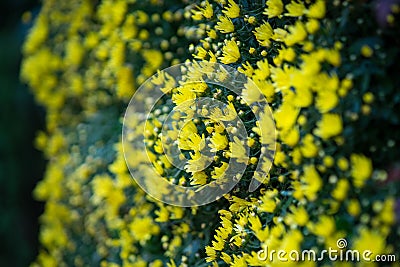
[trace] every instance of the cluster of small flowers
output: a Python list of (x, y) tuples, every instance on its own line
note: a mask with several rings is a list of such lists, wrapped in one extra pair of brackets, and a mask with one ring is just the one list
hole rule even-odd
[[(25, 57), (21, 76), (32, 88), (37, 100), (47, 108), (47, 130), (37, 136), (37, 144), (49, 159), (45, 178), (36, 186), (35, 197), (46, 202), (40, 238), (43, 247), (34, 266), (85, 265), (117, 266), (263, 266), (270, 265), (316, 266), (318, 262), (270, 262), (256, 253), (267, 246), (269, 250), (336, 249), (338, 239), (347, 238), (348, 248), (360, 251), (371, 250), (373, 255), (398, 253), (399, 219), (396, 215), (399, 203), (399, 177), (394, 166), (400, 159), (396, 146), (400, 141), (398, 108), (400, 80), (395, 71), (400, 56), (397, 17), (400, 9), (393, 0), (385, 24), (369, 17), (383, 6), (360, 1), (286, 1), (206, 0), (193, 5), (178, 1), (170, 2), (102, 1), (97, 5), (85, 0), (68, 3), (57, 3), (47, 0), (24, 46)], [(154, 201), (136, 186), (132, 185), (119, 138), (121, 112), (137, 86), (159, 69), (188, 59), (222, 63), (238, 70), (251, 80), (238, 95), (218, 86), (204, 83), (179, 86), (169, 93), (170, 100), (157, 103), (146, 125), (145, 138), (148, 151), (125, 150), (128, 166), (136, 166), (150, 158), (157, 172), (173, 183), (189, 186), (206, 184), (223, 178), (230, 158), (242, 161), (246, 144), (252, 156), (245, 162), (248, 166), (240, 183), (220, 200), (202, 207), (181, 208)], [(176, 123), (166, 137), (176, 141), (188, 161), (183, 171), (174, 167), (164, 154), (159, 131), (166, 116), (179, 104), (181, 116), (191, 120), (186, 124)], [(277, 129), (276, 153), (273, 160), (258, 157), (270, 140), (260, 122), (256, 121), (248, 105), (267, 100), (272, 111)], [(194, 118), (189, 103), (200, 97), (210, 97), (227, 103), (227, 109), (202, 110), (202, 114), (210, 119)], [(237, 131), (214, 122), (213, 117), (231, 121), (238, 116), (247, 124), (248, 140), (230, 139), (226, 133)], [(258, 174), (254, 167), (259, 162), (267, 178), (256, 192), (247, 192), (249, 180)], [(206, 168), (200, 154), (206, 149), (216, 153), (213, 163)], [(171, 78), (159, 74), (152, 82), (169, 89)], [(259, 111), (261, 121), (269, 121), (266, 112)], [(322, 262), (335, 266), (344, 262)]]

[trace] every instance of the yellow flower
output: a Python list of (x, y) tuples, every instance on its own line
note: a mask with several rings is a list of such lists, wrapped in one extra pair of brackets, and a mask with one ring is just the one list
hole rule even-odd
[(264, 212), (273, 213), (276, 208), (277, 204), (275, 198), (278, 192), (276, 189), (268, 191), (260, 198), (261, 202), (261, 203), (258, 208), (259, 211)]
[(210, 262), (215, 260), (216, 258), (216, 252), (214, 248), (210, 246), (206, 246), (205, 248), (207, 257), (206, 258), (206, 262)]
[(316, 223), (311, 224), (309, 228), (311, 232), (318, 236), (324, 237), (326, 238), (330, 236), (335, 232), (336, 226), (335, 222), (333, 217), (326, 215), (322, 215), (321, 217), (320, 215), (318, 222)]
[(360, 213), (361, 209), (359, 201), (356, 199), (350, 199), (347, 208), (348, 213), (354, 217), (358, 216)]
[(167, 263), (167, 267), (177, 267), (176, 264), (173, 259), (172, 260), (171, 258), (169, 263)]
[(283, 61), (292, 62), (296, 57), (296, 53), (293, 48), (289, 47), (288, 49), (281, 49), (278, 56), (274, 58), (274, 63), (279, 66), (281, 65)]
[(69, 41), (66, 46), (66, 54), (65, 58), (66, 64), (76, 67), (77, 66), (79, 66), (83, 58), (85, 51), (79, 40), (75, 38)]
[[(280, 244), (280, 249), (284, 250), (285, 251), (300, 251), (300, 246), (303, 239), (303, 235), (299, 229), (291, 229), (284, 235), (283, 236), (281, 246)], [(286, 257), (287, 259), (287, 254)]]
[(149, 267), (161, 267), (163, 266), (163, 262), (161, 260), (157, 259), (158, 260), (155, 260), (149, 264)]
[(390, 198), (386, 199), (383, 205), (383, 207), (380, 213), (379, 212), (379, 217), (381, 221), (390, 225), (394, 223), (396, 220), (395, 205), (395, 199), (392, 197), (388, 197)]
[(366, 45), (363, 45), (361, 48), (361, 54), (365, 57), (371, 57), (373, 55), (373, 51), (370, 46)]
[(268, 239), (269, 235), (269, 229), (267, 225), (263, 230), (262, 224), (258, 216), (256, 214), (255, 216), (251, 216), (248, 218), (248, 222), (251, 224), (250, 228), (255, 234), (258, 239), (262, 242), (263, 242)]
[(308, 17), (312, 18), (321, 19), (325, 16), (326, 9), (324, 0), (317, 0), (315, 3), (310, 6), (307, 12), (306, 12)]
[(257, 123), (256, 121), (257, 126), (252, 129), (256, 134), (260, 136), (260, 140), (261, 144), (268, 145), (268, 149), (274, 149), (275, 143), (276, 134), (274, 128), (275, 130), (274, 120), (273, 116), (269, 113), (268, 107), (266, 107), (264, 111), (260, 115), (260, 119)]
[(300, 177), (300, 181), (297, 181), (293, 182), (294, 190), (295, 188), (294, 197), (297, 199), (301, 200), (305, 196), (308, 200), (312, 201), (316, 199), (318, 191), (321, 189), (322, 185), (322, 180), (315, 168), (314, 165), (306, 165), (304, 168), (304, 172), (302, 176)]
[(262, 98), (262, 94), (260, 90), (254, 82), (249, 79), (247, 83), (244, 85), (245, 89), (243, 90), (242, 91), (242, 98), (245, 100), (248, 105), (250, 105), (261, 100)]
[(232, 259), (231, 258), (227, 253), (223, 252), (221, 252), (221, 257), (220, 257), (224, 262), (228, 264), (231, 263)]
[(151, 236), (157, 234), (160, 230), (158, 225), (153, 222), (152, 218), (148, 217), (145, 217), (141, 218), (136, 218), (131, 222), (129, 226), (130, 230), (133, 235), (138, 241), (143, 242), (151, 238)]
[(99, 197), (103, 198), (107, 198), (114, 188), (114, 185), (112, 180), (110, 176), (106, 175), (97, 175), (93, 180), (93, 186), (94, 194)]
[(117, 96), (123, 99), (126, 99), (132, 96), (134, 92), (134, 76), (132, 72), (132, 68), (129, 66), (122, 66), (117, 73)]
[(300, 134), (298, 128), (294, 127), (293, 127), (285, 131), (280, 133), (280, 137), (282, 141), (286, 144), (291, 147), (294, 147), (298, 142), (300, 138)]
[(270, 18), (277, 17), (281, 15), (283, 11), (283, 4), (281, 0), (268, 0), (266, 4), (267, 6), (263, 14), (268, 16), (268, 18)]
[(305, 226), (309, 220), (309, 217), (307, 212), (304, 206), (298, 207), (296, 208), (293, 206), (292, 205), (290, 209), (292, 213), (288, 213), (288, 214), (285, 219), (286, 224), (288, 225), (292, 225), (296, 224), (299, 226)]
[(331, 194), (333, 198), (334, 198), (337, 200), (342, 201), (347, 197), (347, 193), (350, 186), (348, 180), (347, 180), (343, 178), (337, 182), (335, 189), (334, 189)]
[(306, 23), (306, 28), (309, 33), (312, 34), (314, 33), (319, 29), (320, 25), (318, 21), (319, 20), (311, 19)]
[(236, 4), (234, 0), (228, 0), (229, 4), (223, 11), (223, 12), (227, 17), (231, 18), (235, 18), (239, 17), (240, 13), (240, 9), (238, 5)]
[(236, 158), (237, 162), (246, 163), (247, 163), (248, 159), (248, 155), (244, 146), (237, 136), (234, 136), (234, 142), (231, 142), (229, 143), (230, 155), (231, 158)]
[(333, 109), (337, 105), (339, 101), (338, 97), (336, 93), (328, 90), (320, 90), (317, 95), (316, 102), (316, 106), (321, 113), (324, 113), (329, 111)]
[(205, 2), (205, 7), (197, 7), (197, 10), (193, 10), (191, 11), (193, 15), (192, 16), (193, 19), (196, 20), (200, 20), (204, 17), (208, 19), (210, 19), (213, 15), (213, 11), (212, 7), (208, 1)]
[(225, 162), (222, 162), (222, 163), (221, 167), (215, 167), (212, 173), (211, 172), (211, 177), (214, 179), (219, 179), (224, 178), (225, 174), (225, 170), (227, 169), (229, 165)]
[[(285, 64), (283, 68), (276, 67), (271, 67), (271, 76), (274, 86), (278, 92), (280, 91), (284, 92), (288, 90), (291, 86), (291, 81), (292, 77), (296, 70), (296, 69)], [(283, 102), (286, 103), (288, 102)]]
[(271, 26), (268, 22), (264, 22), (262, 25), (256, 28), (255, 27), (255, 31), (253, 31), (258, 42), (263, 46), (269, 47), (271, 45), (271, 41), (270, 40), (273, 35), (273, 31)]
[(303, 3), (302, 2), (292, 1), (291, 2), (291, 3), (286, 5), (285, 7), (288, 11), (289, 12), (285, 14), (286, 16), (297, 17), (302, 16), (306, 11), (306, 9)]
[(200, 152), (196, 151), (195, 153), (191, 153), (191, 158), (185, 166), (186, 167), (184, 167), (187, 172), (193, 173), (201, 171), (209, 164), (210, 160), (208, 157), (202, 155)]
[(239, 49), (235, 41), (234, 40), (230, 40), (225, 42), (225, 45), (222, 50), (223, 54), (223, 56), (219, 57), (222, 63), (227, 64), (237, 62), (240, 57), (240, 54)]
[(208, 54), (207, 50), (206, 50), (202, 47), (197, 47), (197, 54), (192, 54), (192, 56), (196, 59), (204, 60), (205, 58)]
[(205, 5), (206, 6), (202, 9), (203, 11), (203, 13), (202, 13), (205, 18), (210, 19), (213, 15), (213, 11), (212, 7), (208, 1), (206, 0)]
[(189, 150), (200, 151), (205, 147), (205, 140), (204, 133), (201, 137), (199, 134), (195, 133), (192, 133), (188, 138), (186, 142), (188, 151)]
[(270, 72), (268, 60), (264, 59), (263, 60), (259, 60), (256, 64), (257, 65), (257, 69), (254, 72), (253, 78), (257, 79), (258, 80), (263, 80), (267, 78), (270, 74)]
[(221, 16), (219, 19), (219, 21), (215, 27), (215, 29), (216, 29), (223, 33), (230, 33), (234, 31), (234, 26), (230, 18), (229, 18), (225, 16)]
[(371, 177), (372, 171), (372, 164), (371, 160), (363, 155), (359, 154), (353, 154), (350, 156), (351, 166), (352, 166), (351, 170), (351, 174), (353, 178), (354, 185), (357, 187), (362, 187), (365, 183), (366, 180)]
[(281, 106), (275, 113), (276, 125), (279, 129), (286, 130), (287, 130), (292, 127), (295, 123), (297, 119), (299, 113), (299, 109), (290, 104), (291, 103), (284, 102)]
[(35, 50), (39, 48), (46, 40), (48, 36), (49, 32), (49, 23), (47, 17), (42, 15), (39, 15), (37, 19), (35, 24), (30, 31), (25, 42), (23, 46), (23, 51), (28, 54), (35, 52)]
[(284, 41), (287, 46), (291, 46), (295, 44), (303, 41), (307, 36), (307, 34), (306, 29), (304, 25), (301, 21), (296, 21), (295, 25), (289, 26), (288, 31), (289, 29), (289, 33), (284, 40)]
[(370, 104), (374, 101), (374, 97), (373, 93), (369, 92), (368, 92), (364, 94), (362, 98), (365, 103)]
[(178, 142), (186, 142), (190, 135), (194, 133), (197, 133), (197, 128), (193, 121), (189, 121), (188, 123), (184, 124), (184, 125), (179, 133), (179, 139), (183, 139), (182, 140), (178, 140)]
[(176, 105), (181, 107), (186, 106), (190, 106), (196, 98), (196, 94), (192, 91), (190, 87), (180, 87), (178, 90), (178, 92), (173, 94), (172, 96), (172, 100)]
[(248, 21), (250, 24), (254, 24), (256, 22), (256, 18), (254, 16), (250, 16), (248, 19)]
[(309, 134), (308, 134), (303, 138), (302, 142), (302, 146), (301, 144), (300, 150), (303, 156), (307, 158), (312, 158), (316, 156), (319, 150), (317, 145), (315, 144), (313, 135)]
[(343, 127), (341, 118), (338, 114), (326, 113), (324, 115), (323, 113), (321, 120), (317, 123), (318, 127), (315, 132), (315, 134), (323, 139), (328, 139), (341, 133)]
[(210, 37), (212, 39), (216, 39), (217, 38), (217, 34), (215, 30), (212, 29), (208, 31), (207, 32), (208, 37)]
[(233, 255), (234, 260), (233, 261), (230, 265), (232, 267), (246, 267), (248, 266), (246, 262), (246, 258), (244, 257), (239, 257), (235, 255)]
[(202, 185), (206, 184), (208, 176), (207, 175), (207, 174), (201, 171), (200, 172), (196, 172), (192, 174), (191, 181), (190, 185)]
[(375, 256), (383, 253), (385, 249), (386, 244), (385, 240), (385, 236), (375, 230), (366, 228), (366, 227), (361, 228), (361, 229), (354, 242), (352, 249), (356, 250), (360, 252), (360, 254), (364, 253), (364, 251), (368, 250), (372, 252), (372, 254), (370, 257), (371, 261)]
[(244, 74), (248, 77), (251, 77), (254, 71), (254, 69), (248, 61), (246, 61), (246, 62), (242, 64), (242, 66), (238, 68), (238, 71)]
[(160, 206), (159, 210), (156, 210), (155, 213), (155, 215), (158, 217), (154, 220), (157, 222), (168, 222), (169, 218), (169, 212), (167, 208), (165, 206), (161, 205)]
[(219, 133), (215, 133), (210, 139), (211, 143), (209, 146), (211, 148), (211, 152), (214, 152), (225, 149), (226, 148), (228, 144), (228, 141), (227, 136)]
[(340, 170), (344, 171), (348, 169), (349, 165), (348, 160), (346, 158), (342, 157), (340, 157), (337, 161), (337, 166), (338, 166)]

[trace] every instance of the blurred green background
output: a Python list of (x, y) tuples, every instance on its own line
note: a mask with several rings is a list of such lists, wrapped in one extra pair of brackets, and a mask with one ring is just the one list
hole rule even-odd
[(25, 0), (11, 0), (9, 1), (0, 1), (0, 142), (0, 266), (28, 266), (37, 253), (38, 243), (38, 218), (42, 211), (44, 205), (33, 200), (31, 192), (38, 180), (42, 177), (45, 163), (40, 152), (34, 149), (33, 142), (36, 132), (44, 127), (44, 111), (34, 103), (33, 97), (28, 88), (19, 82), (19, 72), (21, 57), (20, 48), (24, 38), (32, 22), (24, 24), (20, 18), (25, 11), (32, 10), (34, 15), (38, 13), (39, 7), (39, 1)]

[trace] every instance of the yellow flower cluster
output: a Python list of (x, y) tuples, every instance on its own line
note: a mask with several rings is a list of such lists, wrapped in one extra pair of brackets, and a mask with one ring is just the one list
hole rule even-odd
[[(144, 192), (132, 186), (132, 180), (128, 173), (122, 151), (122, 145), (118, 141), (120, 112), (139, 85), (160, 68), (175, 64), (186, 58), (184, 46), (188, 36), (195, 38), (195, 34), (183, 22), (184, 6), (178, 1), (172, 10), (169, 5), (156, 1), (141, 3), (137, 1), (102, 1), (96, 4), (86, 0), (61, 3), (49, 0), (44, 2), (40, 13), (23, 46), (24, 59), (21, 69), (21, 78), (30, 86), (38, 102), (46, 108), (46, 129), (37, 136), (36, 144), (45, 154), (49, 161), (44, 179), (37, 185), (33, 195), (39, 200), (46, 201), (45, 211), (41, 218), (42, 227), (40, 238), (43, 248), (33, 266), (116, 266), (115, 256), (123, 266), (146, 266), (146, 261), (138, 253), (139, 247), (161, 232), (156, 220), (153, 216), (156, 205), (146, 200)], [(178, 219), (183, 215), (180, 209), (166, 208), (171, 215)], [(183, 225), (175, 232), (184, 234), (188, 226)], [(177, 239), (170, 247), (171, 251), (179, 246)], [(160, 260), (153, 259), (153, 266), (161, 266)]]
[[(275, 258), (275, 262), (260, 260), (256, 253), (265, 246), (270, 250), (299, 251), (306, 238), (311, 234), (317, 238), (316, 246), (337, 248), (335, 241), (341, 237), (353, 234), (342, 230), (337, 218), (341, 216), (349, 216), (353, 222), (362, 220), (357, 229), (361, 234), (354, 237), (353, 248), (363, 251), (369, 248), (376, 254), (394, 252), (386, 242), (395, 217), (394, 210), (384, 210), (391, 219), (378, 227), (373, 221), (379, 221), (383, 211), (372, 213), (365, 210), (369, 205), (368, 201), (361, 204), (362, 187), (374, 179), (372, 161), (364, 155), (353, 153), (343, 154), (337, 151), (345, 151), (346, 141), (342, 131), (346, 126), (339, 105), (353, 88), (352, 74), (339, 78), (336, 69), (341, 67), (341, 52), (343, 45), (340, 40), (334, 40), (331, 45), (321, 44), (313, 41), (320, 32), (326, 12), (326, 2), (318, 0), (313, 3), (294, 1), (285, 4), (280, 0), (268, 0), (263, 15), (247, 18), (247, 25), (235, 24), (222, 14), (214, 13), (217, 22), (210, 32), (219, 32), (218, 38), (209, 35), (198, 49), (204, 50), (202, 58), (198, 53), (197, 58), (213, 61), (208, 55), (218, 54), (222, 46), (222, 55), (217, 59), (226, 64), (234, 64), (258, 85), (274, 107), (274, 115), (279, 133), (277, 151), (273, 167), (288, 171), (277, 176), (278, 183), (283, 185), (280, 192), (270, 182), (257, 198), (239, 198), (227, 196), (231, 204), (228, 210), (221, 210), (221, 226), (216, 231), (212, 243), (206, 247), (207, 261), (215, 264), (222, 261), (231, 266), (279, 266), (283, 263)], [(252, 102), (257, 101), (257, 96), (251, 95), (247, 87), (245, 97)], [(287, 17), (296, 18), (292, 24), (278, 23)], [(247, 242), (254, 242), (249, 235), (257, 238), (256, 246), (250, 248)], [(304, 262), (304, 266), (315, 266), (316, 262)], [(297, 262), (289, 262), (284, 265), (302, 266)], [(383, 203), (392, 203), (395, 199), (388, 197)], [(362, 55), (368, 55), (367, 48), (362, 47)], [(336, 146), (334, 152), (326, 149), (330, 145)], [(228, 12), (229, 5), (225, 4), (222, 13)], [(246, 17), (249, 10), (238, 11)], [(344, 215), (340, 213), (343, 208), (347, 210)], [(258, 46), (251, 41), (256, 39)], [(248, 44), (254, 45), (249, 49)], [(246, 39), (247, 43), (240, 41)]]
[[(337, 249), (337, 239), (347, 238), (351, 249), (371, 250), (374, 255), (394, 253), (393, 237), (397, 237), (395, 207), (397, 190), (373, 196), (388, 174), (376, 166), (372, 157), (353, 145), (352, 124), (361, 117), (369, 117), (375, 94), (361, 89), (349, 67), (344, 67), (347, 37), (334, 30), (337, 20), (327, 13), (330, 8), (341, 9), (339, 1), (247, 1), (229, 0), (201, 1), (196, 6), (183, 1), (102, 0), (97, 3), (87, 0), (62, 1), (46, 0), (23, 47), (24, 58), (20, 76), (31, 88), (38, 102), (47, 108), (46, 129), (37, 135), (36, 144), (49, 160), (44, 179), (37, 186), (34, 192), (36, 199), (47, 202), (41, 220), (40, 240), (42, 248), (33, 266), (236, 266), (317, 266), (318, 262), (279, 261), (259, 258), (258, 251), (265, 250)], [(244, 84), (240, 94), (234, 94), (227, 89), (201, 82), (176, 87), (174, 78), (159, 73), (152, 80), (170, 99), (161, 99), (149, 116), (144, 134), (147, 152), (123, 147), (120, 138), (122, 112), (138, 86), (160, 69), (188, 60), (200, 68), (196, 60), (227, 64), (247, 76), (250, 82)], [(161, 203), (150, 198), (132, 181), (124, 157), (125, 153), (128, 166), (141, 170), (144, 176), (149, 175), (141, 166), (149, 157), (157, 173), (172, 183), (187, 186), (202, 186), (214, 181), (224, 181), (230, 158), (247, 165), (244, 177), (232, 191), (216, 202), (202, 207), (182, 208)], [(192, 107), (202, 97), (210, 97), (226, 102), (226, 108), (202, 109), (201, 114), (209, 119), (196, 118)], [(165, 140), (174, 141), (187, 163), (182, 170), (176, 168), (165, 154)], [(245, 140), (227, 137), (238, 130), (234, 125), (227, 127), (216, 121), (222, 120), (231, 123), (239, 116), (243, 121), (249, 137)], [(171, 129), (161, 138), (162, 123), (176, 106), (181, 107), (172, 118)], [(276, 152), (273, 159), (259, 157), (260, 153), (275, 149), (275, 134), (268, 131), (275, 122), (277, 130)], [(256, 191), (247, 193), (249, 180), (253, 177), (262, 181), (262, 175), (270, 172)], [(361, 45), (358, 53), (366, 60), (373, 58), (375, 52), (367, 45)], [(266, 98), (273, 113), (274, 123), (265, 110), (252, 107)], [(143, 134), (136, 121), (127, 121), (131, 129), (135, 129), (128, 138), (134, 139)], [(216, 154), (212, 163), (202, 156), (205, 150)], [(358, 113), (349, 109), (350, 101), (363, 106)], [(199, 81), (201, 71), (187, 74), (194, 80)], [(250, 151), (250, 158), (245, 156), (247, 147)], [(259, 122), (251, 113), (259, 114)], [(254, 168), (260, 162), (261, 170)]]

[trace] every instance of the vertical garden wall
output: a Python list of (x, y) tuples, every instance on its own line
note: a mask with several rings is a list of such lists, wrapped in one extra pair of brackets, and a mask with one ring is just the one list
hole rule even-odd
[[(399, 1), (285, 1), (277, 0), (259, 1), (229, 0), (192, 2), (188, 1), (83, 0), (63, 1), (45, 0), (23, 47), (24, 58), (20, 78), (29, 85), (38, 103), (46, 108), (46, 130), (38, 133), (35, 145), (42, 150), (48, 161), (45, 175), (34, 191), (35, 198), (45, 202), (45, 210), (40, 219), (40, 252), (32, 266), (321, 266), (381, 265), (376, 262), (333, 260), (327, 256), (318, 261), (311, 258), (296, 260), (286, 255), (287, 261), (262, 256), (259, 250), (293, 251), (312, 250), (318, 255), (324, 250), (371, 252), (370, 259), (383, 254), (399, 256), (400, 124), (400, 30)], [(224, 88), (204, 83), (197, 86), (170, 86), (171, 77), (159, 75), (151, 80), (165, 89), (165, 97), (150, 114), (146, 131), (142, 132), (142, 126), (129, 122), (135, 136), (144, 135), (147, 151), (124, 151), (121, 137), (123, 116), (129, 101), (141, 84), (158, 71), (179, 63), (194, 62), (203, 76), (201, 61), (225, 64), (246, 76), (249, 80), (236, 95)], [(147, 156), (153, 162), (155, 170), (169, 182), (185, 186), (200, 186), (226, 178), (223, 174), (232, 158), (246, 165), (242, 178), (231, 191), (216, 201), (203, 206), (182, 207), (165, 204), (150, 197), (133, 181), (127, 166), (137, 168)], [(193, 103), (203, 97), (212, 98), (225, 103), (244, 124), (248, 137), (242, 140), (229, 138), (227, 134), (237, 132), (236, 126), (226, 127), (210, 119), (194, 118), (189, 104), (183, 112), (192, 123), (184, 125), (177, 124), (167, 137), (176, 141), (188, 162), (182, 170), (171, 164), (160, 148), (163, 139), (159, 132), (166, 114), (185, 101)], [(274, 158), (263, 157), (270, 136), (265, 135), (266, 110), (256, 110), (251, 104), (267, 101), (277, 128)], [(216, 154), (213, 162), (200, 170), (199, 156), (209, 146)], [(232, 122), (228, 111), (216, 109), (203, 112)], [(253, 177), (263, 182), (255, 191), (249, 192), (248, 187)], [(245, 145), (249, 148), (250, 156), (246, 161), (241, 160)]]

